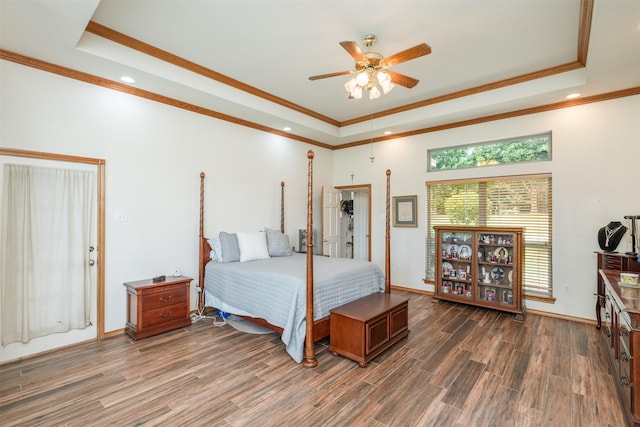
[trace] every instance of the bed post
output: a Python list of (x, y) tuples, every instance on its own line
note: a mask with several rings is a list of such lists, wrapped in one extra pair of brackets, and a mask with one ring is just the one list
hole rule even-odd
[(198, 296), (198, 309), (201, 313), (204, 308), (204, 280), (205, 258), (204, 250), (205, 252), (204, 225), (204, 184), (205, 172), (200, 172), (200, 199), (199, 216), (200, 214), (199, 223), (199, 268), (198, 285), (199, 289)]
[(313, 367), (317, 366), (317, 360), (315, 356), (314, 341), (314, 323), (313, 300), (314, 293), (313, 272), (313, 205), (312, 201), (313, 189), (313, 162), (314, 152), (310, 149), (307, 154), (308, 160), (308, 188), (307, 211), (306, 275), (307, 284), (306, 293), (306, 331), (303, 366), (308, 367)]
[(391, 171), (387, 168), (386, 174), (387, 178), (386, 185), (386, 207), (385, 248), (385, 293), (389, 294), (391, 290), (391, 284), (390, 253), (390, 179)]
[(281, 184), (281, 220), (280, 229), (281, 233), (285, 233), (284, 209), (284, 190), (285, 182), (281, 180), (280, 186)]

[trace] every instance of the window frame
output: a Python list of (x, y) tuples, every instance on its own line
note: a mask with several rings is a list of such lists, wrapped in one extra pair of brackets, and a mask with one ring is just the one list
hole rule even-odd
[[(522, 284), (525, 298), (549, 302), (555, 301), (553, 283), (553, 244), (552, 239), (553, 235), (552, 224), (553, 202), (553, 182), (551, 173), (543, 174), (534, 174), (476, 178), (466, 179), (429, 181), (425, 182), (426, 201), (425, 206), (426, 215), (425, 228), (425, 283), (434, 283), (435, 243), (435, 236), (434, 225), (448, 225), (435, 221), (432, 217), (432, 201), (433, 197), (431, 193), (436, 186), (453, 185), (457, 186), (478, 184), (478, 206), (479, 210), (477, 223), (462, 222), (466, 225), (473, 225), (486, 226), (491, 213), (485, 205), (487, 185), (491, 185), (497, 182), (513, 182), (529, 180), (547, 180), (546, 185), (548, 189), (548, 193), (545, 198), (545, 216), (547, 220), (545, 225), (547, 229), (546, 240), (542, 241), (532, 239), (528, 240), (526, 230), (523, 237), (525, 249), (525, 269), (522, 280), (526, 280), (526, 257), (527, 249), (538, 251), (542, 248), (549, 253), (540, 258), (539, 252), (528, 259), (538, 262), (546, 258), (548, 267), (542, 269), (546, 274), (546, 290), (536, 282), (536, 286), (530, 285), (528, 293), (526, 282)], [(500, 224), (506, 227), (516, 225), (511, 223)], [(484, 214), (484, 219), (480, 218)]]
[[(427, 172), (437, 172), (452, 171), (464, 169), (483, 168), (483, 167), (507, 165), (536, 162), (544, 162), (552, 160), (552, 132), (549, 131), (540, 133), (522, 136), (485, 141), (442, 148), (427, 149)], [(443, 169), (434, 169), (434, 163), (433, 154), (442, 152), (496, 145), (505, 145), (520, 142), (529, 139), (545, 137), (547, 137), (548, 149), (548, 157), (544, 159), (524, 160), (499, 163), (492, 163), (469, 166), (465, 166)]]

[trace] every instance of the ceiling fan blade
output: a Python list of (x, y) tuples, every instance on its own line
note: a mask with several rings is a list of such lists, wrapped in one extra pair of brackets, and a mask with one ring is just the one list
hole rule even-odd
[(367, 58), (361, 50), (357, 43), (353, 41), (343, 41), (339, 43), (354, 59), (357, 62), (367, 62)]
[(390, 71), (388, 69), (384, 71), (391, 77), (391, 81), (395, 84), (409, 88), (415, 87), (419, 82), (419, 80), (413, 78), (396, 72)]
[(413, 47), (390, 56), (384, 59), (385, 64), (390, 67), (400, 63), (408, 61), (431, 53), (431, 47), (425, 43), (421, 44)]
[(307, 79), (312, 80), (316, 80), (321, 79), (338, 76), (351, 74), (353, 72), (351, 71), (340, 71), (342, 72), (337, 72), (319, 75), (311, 76)]

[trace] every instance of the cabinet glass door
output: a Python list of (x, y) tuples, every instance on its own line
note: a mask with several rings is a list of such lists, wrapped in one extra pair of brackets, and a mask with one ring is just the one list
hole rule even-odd
[(442, 263), (441, 270), (442, 278), (439, 293), (453, 295), (463, 299), (473, 299), (474, 294), (472, 261), (473, 257), (473, 232), (455, 232), (443, 231), (441, 248), (442, 256)]
[(477, 233), (477, 241), (478, 252), (477, 256), (478, 276), (478, 290), (477, 299), (483, 301), (499, 305), (514, 306), (514, 285), (513, 281), (516, 276), (515, 272), (514, 259), (516, 259), (515, 235), (511, 233), (492, 234), (484, 233)]

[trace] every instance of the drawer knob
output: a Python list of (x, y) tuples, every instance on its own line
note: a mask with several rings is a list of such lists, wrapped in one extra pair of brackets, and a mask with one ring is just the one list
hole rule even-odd
[(168, 318), (172, 315), (172, 311), (170, 311), (166, 314), (162, 313), (159, 313), (159, 317), (164, 318)]
[(165, 299), (161, 297), (160, 298), (160, 302), (164, 303), (169, 302), (172, 300), (173, 296), (171, 295), (166, 299)]
[(629, 360), (629, 358), (626, 352), (626, 351), (623, 350), (620, 357), (623, 362), (628, 362)]

